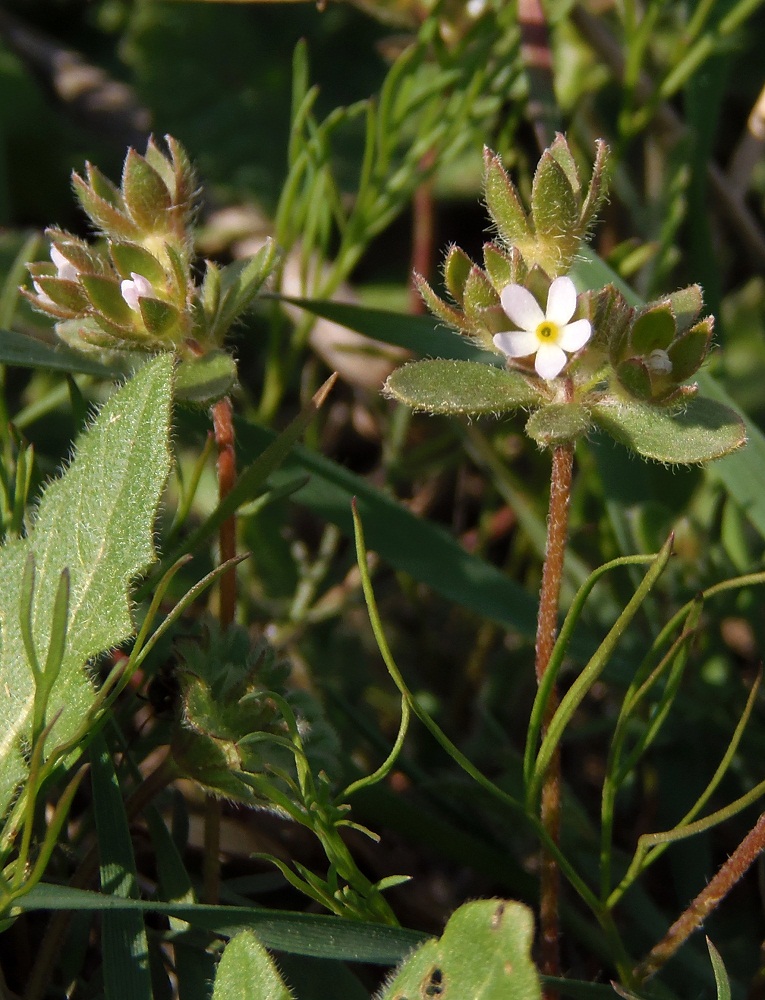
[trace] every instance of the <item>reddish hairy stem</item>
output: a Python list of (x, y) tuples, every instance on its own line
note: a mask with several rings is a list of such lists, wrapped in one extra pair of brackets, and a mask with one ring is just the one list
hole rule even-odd
[[(234, 487), (236, 480), (236, 464), (232, 405), (230, 397), (226, 396), (212, 406), (213, 429), (217, 451), (217, 471), (219, 500), (223, 501)], [(219, 799), (208, 795), (205, 812), (203, 880), (203, 898), (207, 904), (216, 904), (219, 898), (220, 880), (220, 830), (222, 814), (222, 806)], [(219, 592), (219, 621), (224, 630), (235, 620), (237, 593), (236, 588), (236, 567), (233, 566), (220, 577)], [(220, 562), (224, 562), (236, 556), (236, 521), (233, 515), (221, 524), (219, 531)]]
[(651, 977), (674, 955), (690, 936), (716, 908), (757, 859), (765, 848), (765, 813), (762, 813), (753, 828), (742, 841), (712, 879), (671, 927), (663, 938), (634, 970), (638, 985)]
[[(568, 528), (568, 516), (573, 470), (574, 444), (556, 446), (553, 452), (546, 548), (537, 625), (535, 671), (539, 684), (547, 669), (557, 633), (558, 609)], [(560, 976), (559, 917), (560, 874), (554, 856), (543, 850), (540, 887), (540, 962), (542, 974), (550, 976)], [(557, 747), (546, 775), (541, 798), (541, 819), (544, 829), (555, 844), (559, 843), (561, 815), (561, 762)], [(545, 714), (545, 730), (559, 703), (557, 688), (552, 687)], [(545, 995), (550, 1000), (558, 994), (548, 989)]]
[[(412, 248), (410, 272), (422, 275), (426, 280), (430, 280), (433, 267), (434, 251), (435, 211), (432, 182), (428, 179), (420, 183), (415, 190), (412, 203), (413, 220), (412, 225)], [(409, 307), (412, 314), (422, 314), (426, 311), (425, 304), (415, 285), (410, 288)], [(431, 152), (422, 157), (421, 166), (424, 171), (430, 170), (435, 156)]]
[[(219, 501), (224, 500), (231, 491), (236, 481), (236, 462), (234, 442), (233, 411), (230, 398), (226, 396), (213, 406), (212, 413), (215, 440), (217, 451), (217, 470)], [(219, 618), (221, 626), (225, 628), (234, 621), (236, 608), (236, 567), (232, 567), (221, 576), (219, 593), (220, 597)], [(219, 534), (220, 561), (224, 562), (236, 556), (236, 521), (233, 515), (221, 524)]]

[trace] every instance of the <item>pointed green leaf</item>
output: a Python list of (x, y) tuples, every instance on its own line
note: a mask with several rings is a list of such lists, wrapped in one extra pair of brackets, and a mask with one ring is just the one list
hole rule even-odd
[(142, 231), (149, 232), (165, 230), (165, 214), (172, 205), (171, 195), (160, 175), (141, 155), (130, 149), (125, 160), (122, 179), (122, 190), (125, 203), (132, 219)]
[(443, 270), (445, 285), (454, 301), (461, 305), (463, 302), (465, 286), (474, 263), (469, 258), (458, 246), (454, 245), (448, 251)]
[(102, 199), (114, 207), (120, 209), (123, 203), (121, 193), (115, 184), (100, 171), (98, 167), (90, 163), (86, 163), (86, 169), (88, 182), (93, 191)]
[(136, 315), (122, 296), (120, 283), (115, 279), (93, 275), (81, 275), (81, 282), (94, 308), (100, 312), (108, 321), (126, 329), (131, 329)]
[(114, 238), (132, 240), (140, 238), (141, 233), (137, 226), (125, 215), (106, 200), (98, 196), (88, 184), (78, 175), (74, 173), (72, 181), (76, 195), (86, 213), (97, 227)]
[(636, 354), (646, 356), (652, 351), (658, 349), (665, 351), (674, 338), (676, 330), (674, 317), (669, 305), (665, 302), (644, 311), (638, 315), (633, 324), (630, 337), (631, 346)]
[(565, 172), (550, 151), (545, 151), (540, 159), (533, 181), (531, 198), (533, 223), (537, 234), (547, 236), (576, 233), (579, 219), (579, 207), (569, 179)]
[(568, 180), (570, 186), (575, 195), (578, 195), (581, 190), (581, 181), (576, 163), (565, 136), (558, 132), (553, 142), (549, 148), (549, 152), (554, 158), (565, 174)]
[(117, 270), (124, 279), (129, 279), (134, 272), (144, 276), (154, 287), (163, 288), (166, 282), (165, 270), (160, 263), (148, 250), (137, 244), (125, 242), (111, 243), (109, 248), (111, 256)]
[(416, 286), (429, 311), (448, 325), (457, 329), (462, 329), (466, 327), (467, 321), (463, 313), (459, 311), (439, 297), (433, 290), (425, 279), (415, 273), (414, 280)]
[(721, 956), (719, 952), (710, 939), (707, 936), (706, 941), (714, 973), (717, 997), (717, 1000), (731, 1000), (731, 988), (729, 978)]
[(486, 243), (483, 248), (485, 269), (491, 282), (496, 290), (501, 291), (506, 285), (514, 283), (523, 284), (527, 271), (520, 254), (514, 247), (507, 253), (494, 243)]
[(676, 322), (678, 332), (682, 333), (692, 325), (703, 308), (703, 290), (697, 283), (671, 293), (668, 297)]
[(140, 313), (147, 331), (153, 338), (162, 339), (170, 336), (179, 329), (181, 314), (174, 306), (162, 300), (143, 296), (139, 301)]
[(216, 325), (216, 335), (222, 338), (228, 330), (232, 322), (246, 310), (252, 303), (276, 264), (276, 246), (270, 238), (263, 247), (251, 257), (228, 265), (220, 271), (221, 295), (220, 311)]
[(644, 403), (623, 400), (598, 404), (592, 408), (591, 415), (598, 424), (618, 441), (647, 458), (671, 464), (697, 464), (719, 458), (741, 447), (747, 441), (744, 423), (733, 410), (707, 397), (695, 397), (679, 412)]
[(531, 956), (534, 929), (531, 911), (521, 903), (494, 899), (474, 901), (463, 905), (452, 914), (440, 939), (426, 942), (407, 960), (379, 996), (379, 1000), (431, 1000), (436, 997), (463, 999), (479, 997), (483, 1000), (539, 1000), (541, 993), (539, 978)]
[(526, 244), (533, 236), (526, 213), (521, 203), (515, 188), (503, 167), (500, 158), (489, 150), (484, 149), (485, 173), (485, 198), (489, 213), (502, 239), (509, 245), (520, 243)]
[(621, 362), (616, 369), (618, 379), (630, 395), (640, 400), (650, 400), (652, 396), (652, 389), (650, 373), (642, 359), (633, 357)]
[(713, 331), (713, 319), (711, 315), (677, 338), (667, 350), (668, 356), (672, 364), (672, 379), (677, 382), (684, 381), (696, 373), (707, 355)]
[(225, 949), (216, 973), (213, 1000), (292, 1000), (293, 995), (284, 983), (267, 951), (251, 931), (244, 931), (231, 940)]
[(0, 549), (0, 688), (7, 694), (0, 701), (0, 813), (4, 812), (27, 769), (20, 747), (30, 736), (34, 703), (34, 682), (20, 627), (23, 570), (30, 551), (35, 554), (36, 576), (30, 617), (37, 658), (44, 662), (50, 645), (53, 609), (62, 571), (68, 567), (71, 585), (68, 625), (63, 659), (46, 712), (48, 722), (60, 713), (46, 744), (48, 750), (72, 737), (80, 729), (94, 703), (95, 691), (87, 667), (92, 658), (130, 638), (135, 633), (129, 599), (131, 581), (156, 559), (152, 531), (161, 493), (170, 468), (169, 438), (172, 356), (163, 355), (146, 365), (106, 403), (91, 427), (79, 439), (75, 458), (65, 473), (45, 489), (31, 534)]
[(432, 359), (404, 365), (390, 375), (384, 387), (384, 393), (415, 409), (434, 413), (457, 414), (495, 414), (541, 403), (541, 392), (521, 372), (499, 369), (476, 362)]
[(596, 156), (589, 188), (582, 209), (580, 217), (580, 224), (583, 234), (587, 232), (605, 197), (607, 189), (606, 176), (606, 166), (609, 152), (609, 148), (604, 141), (599, 139), (596, 143)]
[(36, 279), (36, 283), (49, 298), (57, 305), (63, 309), (68, 311), (70, 315), (81, 313), (89, 309), (90, 303), (81, 286), (75, 281), (61, 279), (50, 276), (41, 276)]

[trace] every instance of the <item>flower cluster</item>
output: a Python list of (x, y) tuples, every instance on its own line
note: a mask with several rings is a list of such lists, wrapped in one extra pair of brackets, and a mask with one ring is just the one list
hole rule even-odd
[[(220, 268), (208, 261), (201, 286), (196, 283), (193, 271), (193, 220), (197, 188), (194, 173), (183, 147), (169, 135), (165, 152), (150, 138), (144, 155), (128, 150), (119, 188), (89, 163), (84, 176), (73, 174), (73, 187), (82, 207), (102, 238), (94, 244), (54, 227), (46, 231), (51, 241), (50, 261), (28, 264), (33, 289), (21, 289), (36, 309), (55, 319), (57, 334), (71, 345), (83, 349), (171, 351), (190, 361), (224, 354), (220, 349), (230, 326), (256, 296), (273, 265), (275, 251), (269, 242), (256, 257)], [(233, 362), (227, 355), (220, 371), (229, 372), (222, 381), (217, 378), (214, 395), (225, 392), (236, 374)]]
[(640, 308), (631, 307), (614, 284), (579, 294), (570, 273), (605, 192), (606, 146), (598, 141), (590, 185), (582, 185), (573, 154), (561, 134), (542, 155), (533, 179), (530, 212), (525, 211), (518, 193), (495, 153), (485, 152), (485, 195), (498, 240), (484, 245), (484, 267), (476, 265), (455, 245), (447, 253), (442, 274), (449, 299), (442, 299), (419, 275), (414, 278), (427, 305), (437, 317), (504, 361), (503, 371), (482, 361), (427, 360), (406, 365), (389, 376), (384, 392), (410, 406), (432, 412), (474, 414), (505, 412), (521, 408), (532, 411), (525, 430), (540, 446), (568, 445), (597, 426), (642, 455), (664, 462), (703, 462), (738, 448), (745, 440), (743, 422), (724, 405), (697, 398), (697, 386), (686, 383), (699, 369), (709, 349), (713, 326), (711, 317), (699, 320), (703, 302), (700, 288), (694, 285)]

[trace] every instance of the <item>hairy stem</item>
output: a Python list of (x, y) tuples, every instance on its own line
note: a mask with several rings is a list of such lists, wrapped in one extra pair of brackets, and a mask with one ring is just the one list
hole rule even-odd
[[(212, 407), (213, 428), (217, 452), (217, 472), (219, 500), (223, 501), (234, 487), (236, 480), (236, 464), (233, 419), (233, 409), (230, 397), (226, 396)], [(205, 809), (203, 883), (203, 900), (209, 904), (216, 904), (219, 898), (220, 878), (220, 831), (222, 812), (221, 800), (208, 795)], [(221, 628), (225, 629), (234, 622), (236, 608), (236, 567), (232, 566), (220, 578), (218, 614)], [(236, 520), (234, 514), (221, 524), (219, 531), (219, 558), (222, 563), (236, 556)]]
[(652, 976), (674, 955), (690, 936), (716, 908), (757, 859), (765, 848), (765, 813), (762, 813), (753, 828), (741, 842), (731, 856), (725, 861), (716, 874), (634, 971), (636, 980), (639, 985)]
[[(558, 445), (553, 452), (546, 548), (537, 625), (535, 669), (538, 684), (542, 680), (548, 665), (557, 633), (558, 610), (568, 527), (568, 517), (573, 469), (573, 444)], [(543, 849), (540, 890), (541, 972), (551, 976), (560, 976), (559, 913), (560, 873), (554, 855)], [(557, 845), (560, 837), (561, 809), (561, 774), (560, 753), (556, 747), (546, 774), (541, 797), (541, 822), (551, 841)], [(552, 688), (545, 713), (544, 731), (560, 703), (557, 688)], [(547, 992), (548, 998), (555, 995)]]

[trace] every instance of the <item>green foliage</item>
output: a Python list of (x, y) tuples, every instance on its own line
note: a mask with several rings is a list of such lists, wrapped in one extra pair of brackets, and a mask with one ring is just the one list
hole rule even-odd
[(226, 947), (217, 970), (212, 1000), (293, 1000), (293, 995), (283, 982), (271, 958), (253, 933), (245, 931), (235, 936)]
[(537, 972), (531, 957), (533, 937), (533, 918), (528, 908), (518, 903), (499, 900), (483, 900), (465, 904), (452, 914), (441, 938), (422, 945), (402, 966), (379, 996), (379, 1000), (424, 1000), (441, 994), (497, 1000), (508, 998), (515, 1000), (539, 1000), (541, 990)]
[[(169, 436), (172, 359), (167, 355), (149, 363), (106, 403), (80, 440), (75, 457), (65, 473), (45, 489), (29, 536), (9, 542), (0, 552), (0, 573), (5, 581), (0, 595), (1, 679), (8, 696), (2, 700), (3, 745), (0, 760), (0, 808), (4, 814), (29, 770), (24, 751), (41, 739), (48, 726), (46, 754), (55, 757), (84, 737), (102, 696), (90, 675), (94, 658), (131, 638), (136, 633), (130, 602), (130, 586), (136, 575), (145, 571), (156, 558), (153, 529), (161, 494), (170, 469)], [(66, 581), (67, 597), (61, 606), (62, 583)]]
[[(27, 698), (28, 714), (9, 717), (5, 826), (0, 837), (3, 929), (24, 912), (3, 947), (3, 990), (35, 1000), (65, 988), (74, 995), (209, 1000), (216, 954), (225, 946), (215, 993), (346, 1000), (368, 997), (540, 994), (523, 903), (461, 902), (484, 894), (536, 903), (540, 848), (555, 860), (565, 884), (561, 931), (567, 975), (540, 978), (561, 996), (604, 998), (617, 979), (622, 995), (676, 997), (749, 994), (763, 924), (753, 882), (713, 918), (724, 959), (691, 939), (647, 986), (642, 959), (740, 842), (765, 791), (757, 652), (765, 642), (759, 597), (765, 526), (762, 179), (747, 120), (756, 131), (761, 0), (674, 5), (624, 1), (591, 17), (585, 6), (552, 2), (530, 27), (512, 4), (365, 0), (327, 5), (116, 2), (58, 5), (10, 0), (0, 72), (0, 430), (0, 660), (7, 717)], [(534, 684), (537, 591), (547, 546), (549, 450), (577, 447), (555, 643), (543, 683)], [(559, 749), (566, 791), (559, 844), (540, 820), (538, 802)], [(164, 431), (137, 416), (126, 444), (120, 405), (153, 379)], [(455, 910), (443, 936), (414, 954), (389, 983), (342, 963), (397, 964), (424, 939), (413, 927), (441, 928)], [(554, 365), (517, 352), (511, 333), (563, 347)], [(453, 241), (482, 250), (482, 191), (495, 229), (477, 265)], [(404, 313), (411, 274), (435, 319)], [(159, 500), (173, 402), (173, 473)], [(38, 940), (45, 913), (76, 911), (65, 938), (58, 915)], [(25, 227), (53, 222), (50, 253)], [(596, 254), (586, 247), (609, 180)], [(149, 119), (182, 140), (146, 141)], [(83, 561), (94, 572), (92, 592), (79, 604)], [(337, 386), (320, 388), (325, 363), (342, 370)], [(118, 392), (95, 421), (111, 381), (128, 380)], [(508, 962), (525, 972), (525, 987), (507, 981)], [(71, 166), (85, 221), (66, 189)], [(202, 595), (224, 580), (209, 612)], [(102, 587), (102, 560), (119, 585)], [(513, 285), (529, 293), (522, 318)], [(220, 416), (233, 401), (236, 431)], [(220, 854), (209, 820), (221, 819)]]

